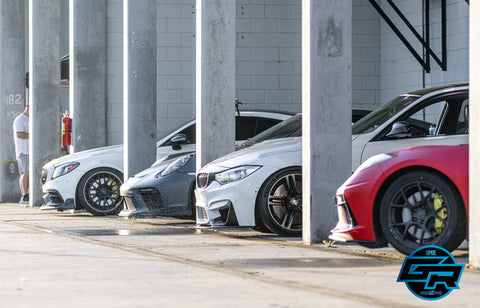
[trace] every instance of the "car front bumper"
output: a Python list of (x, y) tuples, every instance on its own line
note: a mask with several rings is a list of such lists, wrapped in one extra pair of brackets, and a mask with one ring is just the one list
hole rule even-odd
[(42, 210), (53, 210), (55, 209), (61, 211), (71, 209), (76, 209), (75, 204), (75, 190), (81, 174), (76, 172), (76, 170), (70, 173), (52, 180), (51, 180), (54, 168), (52, 165), (49, 169), (42, 169), (42, 188), (44, 204), (39, 208)]
[(222, 185), (216, 181), (212, 181), (207, 187), (195, 189), (196, 201), (197, 226), (201, 227), (208, 226), (215, 227), (232, 226), (251, 227), (255, 227), (255, 210), (257, 194), (261, 186), (268, 177), (278, 169), (264, 166), (259, 169), (247, 177), (237, 181)]
[(69, 198), (65, 200), (64, 200), (59, 192), (54, 190), (48, 190), (44, 193), (43, 197), (44, 203), (41, 207), (40, 210), (57, 210), (61, 211), (66, 210), (73, 209), (75, 208), (74, 204), (74, 200), (73, 198)]
[(374, 177), (379, 173), (375, 169), (379, 167), (375, 166), (370, 169), (355, 177), (355, 174), (349, 179), (337, 190), (335, 200), (335, 206), (337, 207), (338, 223), (331, 231), (330, 239), (338, 241), (373, 242), (377, 241), (374, 222), (377, 221), (374, 206), (376, 196), (379, 188), (378, 179)]
[(149, 217), (162, 216), (185, 217), (193, 217), (194, 213), (194, 208), (192, 199), (195, 179), (194, 174), (177, 172), (168, 176), (145, 180), (144, 178), (131, 178), (120, 187), (120, 195), (124, 197), (125, 203), (125, 207), (118, 215), (125, 217)]

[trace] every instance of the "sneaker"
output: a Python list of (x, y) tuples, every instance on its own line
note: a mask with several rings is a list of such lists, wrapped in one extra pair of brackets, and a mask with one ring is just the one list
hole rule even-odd
[(23, 205), (27, 205), (28, 207), (29, 203), (29, 196), (30, 195), (27, 194), (23, 195), (19, 202), (19, 203)]

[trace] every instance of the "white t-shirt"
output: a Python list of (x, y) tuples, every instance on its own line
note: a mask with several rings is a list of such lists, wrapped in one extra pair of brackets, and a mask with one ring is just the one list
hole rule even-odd
[(17, 137), (17, 132), (24, 132), (29, 133), (29, 118), (23, 113), (20, 114), (20, 115), (16, 117), (13, 123), (14, 136), (15, 144), (16, 156), (19, 157), (21, 153), (28, 155), (29, 153), (29, 140), (28, 138), (24, 139), (20, 138)]

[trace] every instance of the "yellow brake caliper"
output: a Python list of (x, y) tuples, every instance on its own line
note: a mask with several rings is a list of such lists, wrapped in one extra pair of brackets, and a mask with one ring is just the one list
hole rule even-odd
[[(434, 208), (435, 212), (436, 212), (441, 208), (444, 201), (437, 192), (436, 194), (435, 192), (434, 204)], [(441, 220), (437, 218), (436, 217), (435, 222), (435, 223), (437, 234), (440, 234), (445, 226), (445, 223)], [(437, 216), (444, 220), (447, 216), (447, 210), (448, 209), (444, 208), (438, 212)]]
[(114, 199), (118, 199), (119, 196), (118, 191), (119, 191), (118, 189), (118, 185), (117, 181), (114, 181), (116, 180), (110, 178), (109, 181), (109, 183), (113, 191), (115, 191), (115, 193), (111, 195)]

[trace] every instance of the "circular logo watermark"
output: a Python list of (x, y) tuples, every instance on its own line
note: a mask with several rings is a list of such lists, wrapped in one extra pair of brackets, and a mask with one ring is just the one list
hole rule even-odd
[(416, 250), (411, 254), (405, 258), (403, 265), (398, 277), (397, 282), (404, 282), (411, 292), (418, 297), (425, 300), (435, 300), (440, 299), (446, 296), (454, 289), (459, 289), (458, 284), (464, 268), (465, 264), (457, 264), (454, 258), (448, 251), (441, 247), (435, 246), (425, 246)]

